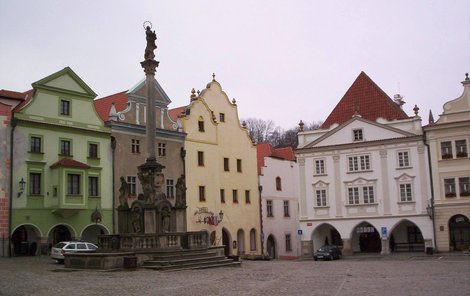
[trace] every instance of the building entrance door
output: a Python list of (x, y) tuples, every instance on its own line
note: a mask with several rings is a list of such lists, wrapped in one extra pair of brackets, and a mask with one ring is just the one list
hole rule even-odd
[(455, 251), (459, 251), (468, 250), (470, 243), (470, 223), (469, 219), (465, 216), (459, 214), (452, 217), (449, 221), (449, 235), (450, 249)]
[(269, 235), (267, 239), (267, 252), (270, 257), (274, 259), (276, 258), (276, 252), (275, 241), (272, 235)]

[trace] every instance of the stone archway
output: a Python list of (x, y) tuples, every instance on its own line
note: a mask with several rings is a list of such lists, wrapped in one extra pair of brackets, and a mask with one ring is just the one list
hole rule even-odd
[(319, 248), (324, 245), (333, 245), (342, 246), (343, 242), (340, 234), (335, 227), (328, 223), (324, 223), (316, 227), (312, 233), (313, 250), (317, 250)]
[(230, 256), (231, 254), (230, 250), (231, 238), (230, 233), (224, 227), (222, 230), (222, 242), (224, 246), (224, 252), (225, 256)]
[(381, 252), (381, 242), (380, 235), (376, 229), (373, 225), (367, 222), (362, 222), (356, 226), (353, 230), (352, 236), (352, 241), (351, 243), (353, 252), (370, 253), (377, 253)]
[(449, 234), (449, 238), (450, 250), (459, 251), (468, 250), (470, 245), (470, 220), (464, 215), (459, 214), (452, 216), (449, 220), (448, 224)]
[(267, 241), (266, 246), (268, 255), (272, 258), (275, 259), (277, 258), (276, 243), (276, 241), (273, 235), (271, 234), (270, 234), (267, 239)]
[(90, 243), (98, 244), (98, 235), (105, 235), (109, 234), (108, 230), (104, 227), (101, 225), (97, 224), (94, 224), (90, 225), (84, 229), (81, 235), (81, 239), (87, 242), (92, 242)]
[(389, 242), (389, 249), (392, 253), (395, 252), (424, 252), (424, 248), (425, 248), (423, 236), (418, 226), (414, 223), (408, 220), (403, 220), (396, 224), (393, 229), (390, 233)]
[(57, 225), (50, 231), (48, 239), (48, 243), (52, 246), (59, 242), (66, 241), (70, 241), (75, 239), (75, 232), (68, 226), (64, 224), (60, 224), (58, 225)]
[(25, 225), (21, 225), (14, 230), (11, 237), (13, 252), (13, 256), (20, 256), (37, 255), (39, 251), (39, 247), (41, 235), (40, 230), (36, 226), (28, 224), (23, 224)]

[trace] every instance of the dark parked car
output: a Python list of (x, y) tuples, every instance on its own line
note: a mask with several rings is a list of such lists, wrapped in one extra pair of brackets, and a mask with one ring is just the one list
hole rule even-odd
[(342, 253), (341, 249), (337, 246), (333, 245), (325, 245), (313, 253), (313, 257), (316, 262), (318, 259), (329, 260), (339, 259), (342, 257)]

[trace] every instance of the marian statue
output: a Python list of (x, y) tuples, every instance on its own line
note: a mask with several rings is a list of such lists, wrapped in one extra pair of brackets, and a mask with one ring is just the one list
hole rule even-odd
[(178, 178), (176, 185), (176, 197), (175, 206), (180, 206), (178, 207), (184, 206), (182, 207), (186, 206), (186, 192), (185, 179), (184, 175), (181, 175), (180, 178)]
[(155, 43), (155, 41), (157, 38), (154, 30), (152, 32), (150, 26), (147, 26), (146, 29), (146, 35), (147, 45), (145, 50), (144, 59), (147, 60), (153, 60), (155, 57), (154, 51), (157, 47)]
[(129, 188), (128, 184), (123, 176), (120, 177), (121, 185), (119, 189), (119, 207), (122, 208), (129, 208), (127, 199), (129, 194)]

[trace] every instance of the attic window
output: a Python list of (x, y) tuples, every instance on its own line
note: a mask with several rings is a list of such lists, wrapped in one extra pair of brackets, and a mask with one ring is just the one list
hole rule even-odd
[(224, 113), (220, 113), (219, 116), (219, 121), (221, 122), (225, 122), (225, 114)]
[(199, 132), (203, 132), (205, 131), (204, 128), (204, 121), (202, 117), (200, 117), (198, 121), (198, 128)]
[(362, 129), (354, 129), (353, 132), (353, 140), (356, 141), (363, 141), (363, 133)]

